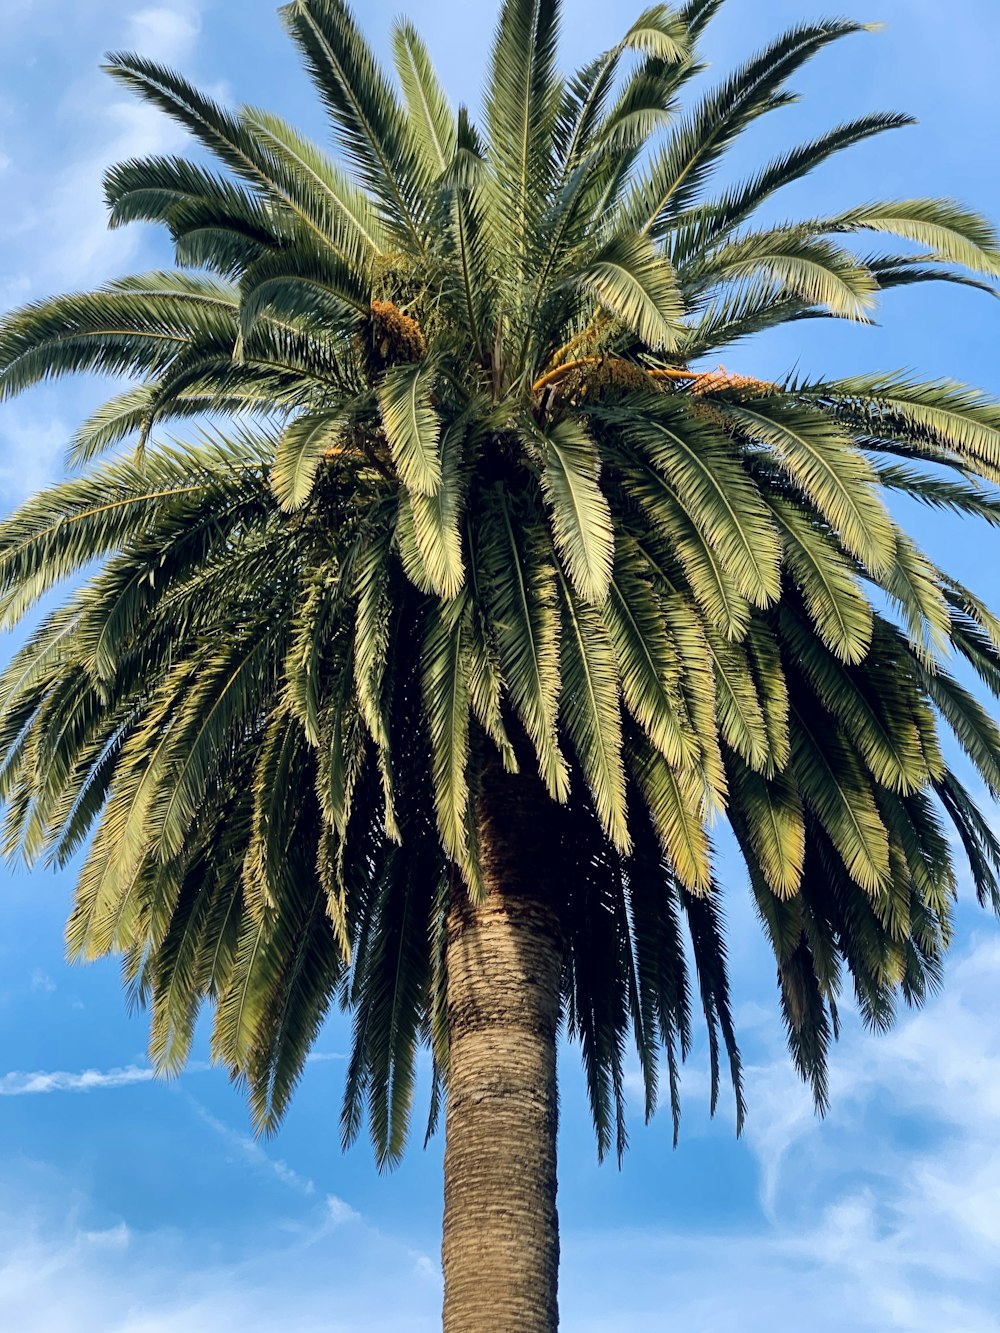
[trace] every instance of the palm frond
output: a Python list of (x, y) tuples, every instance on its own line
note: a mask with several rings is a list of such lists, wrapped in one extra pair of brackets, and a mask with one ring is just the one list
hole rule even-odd
[(795, 408), (777, 397), (763, 396), (751, 401), (722, 405), (722, 411), (752, 436), (768, 446), (783, 471), (818, 510), (844, 547), (876, 575), (886, 570), (894, 558), (894, 537), (892, 523), (874, 485), (875, 474), (850, 440), (828, 417), (807, 408)]
[(415, 495), (434, 496), (441, 486), (440, 421), (433, 404), (434, 365), (427, 362), (419, 362), (412, 365), (399, 365), (387, 371), (378, 390), (382, 421), (396, 467), (404, 484)]
[(425, 46), (416, 30), (408, 20), (400, 19), (393, 25), (392, 38), (394, 63), (405, 96), (409, 123), (429, 180), (435, 180), (442, 176), (452, 162), (456, 145), (456, 122), (444, 92), (439, 83)]
[(553, 426), (544, 439), (546, 463), (541, 482), (543, 492), (551, 510), (554, 541), (576, 590), (584, 600), (599, 606), (604, 600), (610, 584), (614, 552), (614, 539), (611, 511), (599, 485), (600, 458), (593, 442), (579, 423), (564, 421)]
[(995, 229), (980, 215), (951, 201), (936, 199), (913, 199), (869, 204), (837, 216), (826, 230), (847, 232), (865, 230), (889, 233), (929, 248), (936, 259), (960, 265), (973, 271), (995, 277), (1000, 276), (1000, 243)]
[(747, 180), (731, 188), (723, 195), (677, 217), (673, 228), (672, 245), (675, 261), (686, 257), (678, 252), (675, 237), (690, 237), (699, 247), (716, 244), (746, 220), (774, 194), (785, 186), (801, 179), (836, 154), (868, 139), (891, 130), (911, 126), (916, 123), (913, 117), (896, 113), (874, 113), (843, 124), (807, 143), (781, 154)]
[[(183, 1066), (203, 1005), (214, 1010), (213, 1053), (246, 1091), (255, 1126), (274, 1131), (334, 998), (354, 1024), (341, 1123), (346, 1143), (367, 1123), (380, 1167), (396, 1163), (408, 1134), (422, 1045), (432, 1049), (431, 1124), (453, 1067), (448, 955), (456, 928), (505, 897), (503, 838), (535, 836), (524, 866), (562, 948), (561, 1017), (580, 1044), (599, 1153), (627, 1147), (628, 1048), (634, 1043), (647, 1117), (666, 1085), (676, 1134), (695, 987), (707, 1027), (713, 1111), (728, 1056), (739, 1126), (745, 1113), (720, 889), (713, 875), (712, 819), (728, 818), (775, 963), (790, 1055), (822, 1110), (844, 989), (873, 1029), (934, 991), (954, 928), (953, 836), (965, 851), (979, 900), (1000, 910), (1000, 840), (944, 756), (956, 742), (991, 795), (1000, 797), (1000, 729), (948, 658), (1000, 698), (1000, 616), (920, 550), (885, 506), (898, 496), (999, 525), (1000, 406), (967, 385), (895, 374), (762, 380), (708, 362), (754, 335), (805, 319), (867, 320), (882, 290), (939, 279), (993, 291), (1000, 247), (988, 222), (951, 200), (883, 201), (777, 222), (771, 200), (845, 149), (911, 122), (891, 113), (863, 116), (783, 151), (741, 180), (725, 159), (759, 118), (796, 100), (789, 81), (815, 53), (863, 27), (841, 19), (797, 24), (682, 113), (680, 94), (705, 67), (697, 42), (722, 0), (649, 6), (614, 45), (564, 81), (556, 59), (559, 0), (502, 0), (479, 135), (464, 106), (453, 112), (416, 29), (399, 19), (391, 37), (398, 94), (344, 0), (292, 0), (281, 12), (332, 122), (338, 158), (265, 109), (228, 110), (168, 68), (132, 54), (109, 57), (111, 75), (192, 135), (199, 160), (147, 155), (113, 166), (104, 181), (112, 226), (151, 221), (163, 230), (179, 266), (30, 304), (0, 319), (0, 400), (73, 372), (127, 378), (68, 440), (72, 476), (32, 497), (0, 524), (0, 627), (29, 623), (0, 680), (0, 843), (8, 855), (65, 866), (83, 852), (66, 941), (74, 958), (119, 953), (130, 1002), (151, 1008), (150, 1059), (166, 1073)], [(531, 826), (501, 827), (495, 781)], [(901, 253), (854, 237), (899, 237)]]
[(418, 173), (405, 117), (390, 86), (343, 0), (294, 0), (278, 12), (298, 47), (318, 92), (329, 113), (342, 146), (353, 166), (383, 207), (390, 225), (421, 251), (426, 243), (425, 202), (421, 196)]
[(557, 741), (556, 726), (559, 690), (559, 616), (555, 570), (529, 532), (522, 529), (508, 500), (497, 490), (486, 516), (477, 556), (495, 629), (500, 664), (513, 705), (531, 741), (538, 757), (540, 772), (551, 795), (564, 800), (568, 792), (568, 772)]
[(672, 269), (665, 259), (657, 253), (651, 244), (638, 237), (619, 235), (608, 241), (582, 269), (563, 280), (564, 284), (578, 287), (595, 298), (653, 350), (671, 349), (676, 344), (681, 306)]
[(505, 243), (523, 263), (531, 244), (531, 230), (537, 216), (537, 201), (543, 196), (553, 167), (552, 142), (560, 88), (555, 62), (559, 11), (558, 0), (503, 0), (495, 36), (485, 98), (489, 150), (498, 187), (497, 207), (506, 231)]
[[(863, 26), (841, 20), (793, 28), (740, 68), (714, 92), (705, 97), (693, 113), (683, 121), (653, 161), (625, 206), (627, 218), (637, 229), (661, 237), (668, 229), (670, 219), (690, 207), (720, 156), (755, 119), (791, 100), (783, 87), (791, 75), (823, 47), (840, 38), (863, 30)], [(696, 36), (709, 6), (699, 6), (688, 21), (689, 31)]]
[(579, 759), (604, 831), (618, 851), (627, 854), (632, 847), (627, 822), (619, 692), (615, 656), (611, 641), (597, 611), (580, 600), (561, 577), (564, 635), (561, 662), (562, 684), (560, 715)]

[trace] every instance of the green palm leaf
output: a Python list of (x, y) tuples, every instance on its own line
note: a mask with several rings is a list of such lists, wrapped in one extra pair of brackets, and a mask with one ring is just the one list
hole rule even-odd
[(619, 544), (607, 602), (603, 609), (604, 619), (617, 656), (619, 677), (624, 703), (658, 750), (675, 766), (693, 762), (697, 751), (687, 733), (685, 707), (680, 692), (681, 665), (664, 623), (663, 607), (652, 585), (649, 568), (633, 542), (623, 537)]
[(567, 731), (581, 760), (597, 813), (608, 837), (620, 852), (627, 854), (632, 846), (627, 824), (619, 694), (614, 652), (610, 639), (597, 611), (579, 600), (562, 579), (565, 633), (563, 641), (561, 715)]
[[(846, 35), (863, 30), (860, 24), (834, 21), (792, 29), (752, 59), (711, 94), (705, 97), (694, 113), (681, 124), (655, 158), (627, 204), (628, 218), (639, 230), (660, 234), (667, 230), (667, 219), (690, 205), (716, 161), (749, 124), (768, 111), (786, 104), (789, 96), (782, 91), (786, 81), (803, 64), (826, 45)], [(696, 36), (704, 21), (695, 9), (688, 29)], [(707, 13), (711, 6), (699, 6), (701, 16)]]
[(504, 0), (497, 26), (486, 93), (486, 123), (495, 176), (503, 189), (497, 205), (509, 233), (508, 243), (515, 255), (526, 256), (531, 244), (531, 228), (536, 216), (537, 202), (546, 185), (551, 168), (552, 135), (560, 90), (555, 65), (559, 6), (556, 0)]
[(777, 597), (779, 589), (778, 566), (779, 544), (767, 510), (757, 488), (713, 428), (677, 406), (664, 404), (628, 430), (655, 470), (646, 475), (662, 475), (692, 524), (704, 537), (742, 595), (757, 605), (766, 605)]
[(794, 504), (778, 496), (769, 499), (773, 513), (782, 533), (788, 570), (802, 592), (807, 610), (823, 641), (829, 649), (849, 663), (857, 663), (865, 657), (871, 644), (873, 616), (871, 607), (863, 592), (855, 571), (827, 532)]
[(452, 162), (456, 145), (456, 122), (444, 92), (439, 83), (426, 49), (417, 31), (408, 20), (400, 19), (394, 24), (392, 36), (394, 62), (406, 100), (409, 122), (429, 177), (435, 180), (444, 173)]
[(432, 752), (432, 768), (438, 825), (448, 855), (461, 864), (467, 857), (467, 815), (469, 799), (468, 781), (470, 705), (467, 617), (460, 606), (444, 612), (434, 609), (429, 617), (424, 643), (423, 685)]
[(859, 886), (873, 896), (885, 888), (889, 875), (889, 850), (886, 832), (880, 820), (870, 787), (864, 777), (859, 763), (838, 733), (827, 726), (820, 730), (817, 716), (804, 716), (793, 702), (792, 754), (792, 776), (799, 790), (820, 821), (843, 860), (845, 868)]
[(608, 593), (614, 556), (614, 538), (610, 508), (599, 486), (600, 459), (593, 443), (580, 423), (565, 421), (553, 426), (544, 440), (546, 464), (540, 484), (551, 510), (554, 540), (576, 590), (583, 599), (594, 604), (601, 604)]
[(434, 496), (441, 486), (440, 437), (441, 429), (440, 420), (433, 404), (434, 366), (427, 361), (411, 365), (397, 366), (387, 372), (379, 388), (379, 399), (382, 421), (395, 464), (404, 483), (413, 495)]
[(894, 536), (891, 520), (875, 489), (873, 471), (848, 440), (826, 416), (764, 397), (752, 402), (724, 408), (725, 413), (770, 447), (782, 469), (812, 502), (836, 534), (842, 545), (876, 575), (886, 570), (893, 558)]
[(520, 527), (507, 499), (497, 491), (485, 516), (487, 526), (481, 535), (477, 559), (486, 587), (486, 596), (492, 603), (500, 664), (512, 703), (536, 751), (542, 776), (551, 795), (562, 800), (568, 793), (568, 772), (557, 741), (556, 724), (560, 683), (559, 666), (559, 618), (555, 570), (534, 541)]
[(424, 232), (421, 200), (413, 151), (408, 140), (407, 122), (387, 81), (343, 0), (295, 0), (278, 11), (301, 52), (308, 70), (331, 117), (345, 151), (372, 192), (380, 200), (390, 220), (411, 242), (422, 249)]
[(565, 284), (578, 286), (596, 299), (653, 349), (670, 349), (676, 344), (681, 306), (672, 269), (650, 244), (637, 237), (623, 236), (610, 239), (580, 271), (563, 280)]
[(935, 257), (995, 277), (1000, 275), (1000, 245), (995, 229), (979, 215), (953, 202), (934, 199), (914, 199), (870, 204), (838, 216), (829, 229), (841, 231), (868, 230), (890, 233), (931, 249)]
[(704, 825), (704, 814), (700, 784), (689, 771), (675, 769), (657, 752), (650, 747), (638, 747), (633, 765), (634, 776), (642, 792), (664, 855), (681, 884), (697, 894), (707, 891), (711, 881), (710, 847)]
[(335, 450), (341, 445), (343, 421), (337, 413), (313, 416), (305, 415), (294, 420), (286, 427), (277, 445), (270, 480), (276, 496), (284, 509), (293, 510), (301, 508), (307, 501), (312, 490), (316, 475), (326, 452)]
[(805, 861), (805, 825), (801, 797), (792, 784), (780, 774), (768, 779), (750, 769), (734, 757), (729, 768), (734, 797), (747, 824), (749, 840), (769, 889), (781, 899), (791, 898), (799, 889)]

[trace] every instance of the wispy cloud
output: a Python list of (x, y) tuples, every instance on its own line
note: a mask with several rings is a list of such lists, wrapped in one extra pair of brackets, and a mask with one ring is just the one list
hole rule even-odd
[[(152, 1067), (131, 1064), (106, 1070), (90, 1069), (78, 1072), (60, 1071), (12, 1071), (0, 1075), (0, 1096), (14, 1096), (35, 1095), (62, 1092), (85, 1092), (123, 1087), (138, 1083), (151, 1082), (160, 1077)], [(50, 992), (56, 989), (56, 983), (45, 972), (36, 969), (32, 976), (32, 990)], [(312, 1052), (307, 1058), (307, 1063), (339, 1062), (346, 1058), (341, 1052)], [(182, 1072), (186, 1074), (207, 1072), (217, 1067), (206, 1061), (190, 1061)], [(212, 1119), (199, 1105), (203, 1118)], [(221, 1122), (214, 1122), (217, 1127), (225, 1129)]]
[(1000, 940), (995, 933), (982, 935), (964, 955), (953, 959), (945, 991), (886, 1036), (869, 1036), (852, 1017), (831, 1065), (832, 1110), (824, 1122), (814, 1116), (810, 1095), (792, 1072), (774, 1015), (757, 1012), (757, 1063), (748, 1071), (750, 1114), (746, 1137), (758, 1169), (761, 1216), (719, 1235), (699, 1227), (684, 1235), (652, 1228), (612, 1232), (584, 1226), (564, 1231), (566, 1325), (576, 1333), (596, 1333), (600, 1329), (677, 1327), (714, 1333), (760, 1333), (799, 1319), (806, 1308), (812, 1333), (883, 1333), (890, 1328), (915, 1333), (996, 1333), (1000, 1276), (1000, 1165), (993, 1140), (1000, 1109), (1000, 1034), (993, 1018), (996, 976), (1000, 975)]
[(59, 416), (50, 416), (43, 405), (36, 401), (30, 405), (9, 406), (0, 425), (0, 495), (11, 501), (20, 500), (53, 480), (57, 474), (71, 433)]
[(283, 1160), (269, 1155), (257, 1140), (227, 1124), (209, 1111), (204, 1105), (192, 1097), (187, 1097), (188, 1103), (199, 1119), (256, 1169), (272, 1174), (283, 1184), (303, 1195), (313, 1195), (316, 1189), (314, 1181), (300, 1175)]
[[(287, 1227), (263, 1225), (244, 1255), (221, 1262), (218, 1243), (207, 1244), (170, 1230), (145, 1231), (120, 1223), (101, 1228), (71, 1227), (54, 1217), (15, 1216), (12, 1210), (0, 1214), (0, 1326), (22, 1333), (203, 1333), (268, 1333), (277, 1328), (292, 1328), (297, 1333), (432, 1333), (440, 1328), (440, 1292), (432, 1274), (420, 1271), (408, 1245), (362, 1227), (332, 1227), (318, 1205), (310, 1228), (289, 1238)], [(23, 1202), (5, 1197), (5, 1205)]]
[[(19, 205), (0, 221), (6, 264), (19, 263), (19, 271), (5, 279), (18, 290), (28, 281), (32, 292), (43, 293), (69, 285), (77, 288), (105, 279), (137, 259), (149, 239), (140, 228), (109, 233), (102, 181), (107, 165), (127, 158), (176, 151), (186, 143), (187, 133), (161, 111), (124, 92), (96, 68), (84, 69), (62, 92), (44, 126), (22, 122), (8, 127), (3, 150), (18, 190)], [(109, 45), (133, 47), (165, 63), (187, 64), (193, 57), (200, 28), (200, 10), (195, 4), (179, 2), (116, 15), (105, 8), (90, 19), (100, 22)], [(62, 134), (62, 152), (39, 137), (59, 126)], [(53, 173), (52, 157), (65, 164)]]
[[(123, 92), (96, 68), (96, 62), (67, 83), (54, 84), (52, 102), (45, 121), (25, 118), (19, 102), (3, 116), (0, 164), (8, 197), (18, 201), (0, 215), (0, 312), (51, 292), (91, 287), (127, 269), (162, 263), (165, 256), (151, 246), (147, 229), (108, 230), (102, 180), (108, 164), (134, 157), (181, 151), (187, 139), (185, 131), (160, 111)], [(47, 388), (5, 408), (0, 425), (0, 498), (12, 505), (57, 478), (70, 433), (64, 415), (76, 420), (92, 407), (95, 391), (55, 394)], [(108, 46), (129, 46), (168, 64), (188, 65), (194, 55), (201, 26), (200, 4), (185, 0), (131, 10), (122, 2), (94, 4), (87, 2), (66, 12), (68, 35), (82, 24), (99, 24)], [(47, 0), (37, 10), (50, 23), (55, 6)], [(33, 44), (22, 35), (20, 45), (30, 54)]]
[[(181, 1333), (269, 1333), (276, 1328), (293, 1328), (298, 1333), (429, 1333), (440, 1328), (440, 1268), (414, 1235), (395, 1234), (371, 1223), (344, 1198), (303, 1187), (302, 1178), (281, 1171), (283, 1183), (297, 1183), (294, 1211), (275, 1213), (273, 1207), (246, 1220), (236, 1212), (222, 1232), (205, 1232), (198, 1216), (188, 1219), (183, 1228), (142, 1226), (130, 1215), (115, 1217), (96, 1210), (84, 1192), (48, 1169), (32, 1174), (29, 1194), (5, 1175), (0, 1173), (0, 1327), (27, 1333)], [(249, 1143), (208, 1112), (199, 1119), (244, 1155)], [(232, 1177), (244, 1190), (247, 1174), (242, 1159)]]
[(181, 63), (191, 55), (201, 28), (200, 7), (193, 3), (175, 3), (171, 5), (160, 5), (145, 7), (127, 17), (127, 44), (163, 64)]
[(337, 1196), (332, 1194), (326, 1196), (325, 1202), (328, 1218), (333, 1225), (338, 1226), (361, 1220), (361, 1215), (345, 1201)]
[(88, 1092), (101, 1089), (115, 1088), (152, 1081), (155, 1076), (154, 1071), (147, 1067), (131, 1065), (104, 1071), (93, 1069), (75, 1073), (64, 1071), (11, 1072), (0, 1076), (0, 1096), (18, 1096), (48, 1094), (58, 1092)]
[[(43, 1095), (57, 1093), (81, 1093), (120, 1088), (154, 1081), (158, 1076), (150, 1066), (131, 1065), (106, 1070), (10, 1072), (0, 1076), (0, 1097)], [(290, 1189), (304, 1196), (311, 1196), (317, 1191), (314, 1181), (297, 1172), (282, 1159), (269, 1155), (257, 1140), (226, 1123), (206, 1108), (200, 1101), (189, 1095), (186, 1100), (197, 1117), (253, 1168), (273, 1176)], [(344, 1200), (332, 1195), (327, 1198), (327, 1213), (330, 1221), (339, 1225), (360, 1217)], [(309, 1059), (314, 1062), (336, 1061), (344, 1058), (337, 1052), (316, 1052)], [(188, 1065), (185, 1072), (206, 1072), (214, 1067), (208, 1063), (198, 1061)]]

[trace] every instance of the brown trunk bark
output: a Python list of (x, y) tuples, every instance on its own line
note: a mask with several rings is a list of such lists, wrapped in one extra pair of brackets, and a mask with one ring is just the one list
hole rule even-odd
[(480, 809), (480, 830), (487, 895), (476, 907), (461, 893), (448, 915), (447, 956), (450, 1047), (446, 1130), (443, 1252), (445, 1333), (553, 1333), (557, 1328), (558, 1229), (556, 1203), (556, 1048), (562, 951), (559, 921), (551, 902), (553, 850), (545, 838), (547, 796), (537, 779), (505, 776), (497, 769), (486, 774)]

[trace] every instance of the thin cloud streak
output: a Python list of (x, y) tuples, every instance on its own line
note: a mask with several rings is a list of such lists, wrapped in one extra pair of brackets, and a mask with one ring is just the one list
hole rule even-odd
[(283, 1184), (302, 1195), (311, 1196), (317, 1191), (314, 1181), (302, 1176), (281, 1159), (271, 1157), (254, 1138), (238, 1131), (211, 1113), (207, 1108), (190, 1095), (186, 1100), (198, 1118), (231, 1147), (237, 1151), (256, 1169), (271, 1173)]
[(93, 1069), (75, 1073), (64, 1071), (11, 1072), (0, 1076), (0, 1096), (20, 1096), (46, 1094), (58, 1092), (88, 1092), (101, 1089), (114, 1088), (152, 1081), (156, 1076), (152, 1068), (130, 1065), (125, 1067), (103, 1071)]
[[(796, 1321), (807, 1308), (814, 1333), (959, 1330), (963, 1333), (995, 1333), (1000, 1271), (1000, 1166), (992, 1139), (1000, 1107), (1000, 1038), (993, 1020), (995, 980), (1000, 971), (1000, 937), (984, 930), (963, 954), (952, 957), (946, 989), (887, 1035), (868, 1035), (854, 1014), (831, 1061), (831, 1112), (824, 1121), (815, 1117), (810, 1096), (790, 1067), (774, 1013), (752, 1015), (757, 1061), (747, 1069), (751, 1110), (746, 1139), (757, 1165), (760, 1217), (721, 1233), (698, 1226), (685, 1235), (653, 1226), (612, 1231), (580, 1225), (563, 1230), (565, 1328), (572, 1333), (677, 1327), (696, 1333), (758, 1333)], [(921, 1126), (921, 1142), (912, 1142), (913, 1124)], [(612, 1275), (597, 1285), (594, 1271)]]
[[(60, 1092), (85, 1092), (116, 1088), (142, 1083), (166, 1080), (151, 1067), (131, 1064), (106, 1070), (90, 1069), (78, 1072), (62, 1071), (13, 1071), (0, 1075), (0, 1096), (41, 1095)], [(348, 1058), (341, 1052), (314, 1052), (307, 1057), (307, 1063), (339, 1062)], [(207, 1072), (218, 1067), (206, 1061), (194, 1061), (185, 1066), (182, 1074)], [(33, 988), (49, 991), (56, 987), (43, 973), (37, 973), (38, 980), (33, 982)]]

